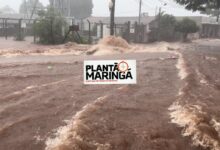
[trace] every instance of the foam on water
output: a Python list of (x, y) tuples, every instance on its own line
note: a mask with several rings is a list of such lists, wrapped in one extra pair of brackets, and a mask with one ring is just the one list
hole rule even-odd
[(171, 118), (171, 122), (177, 124), (178, 126), (183, 128), (182, 133), (183, 136), (191, 137), (193, 145), (197, 146), (201, 146), (204, 148), (209, 148), (212, 150), (220, 150), (219, 134), (220, 124), (219, 122), (218, 122), (202, 110), (201, 106), (195, 105), (187, 105), (183, 106), (176, 102), (168, 109), (172, 112), (170, 114)]
[(29, 86), (23, 89), (24, 90), (17, 91), (12, 93), (12, 95), (17, 95), (28, 92), (30, 90), (31, 90), (44, 87), (55, 85), (68, 81), (66, 80), (59, 80), (61, 81), (57, 81), (53, 82), (40, 85), (35, 85)]
[(202, 84), (209, 85), (208, 82), (208, 80), (206, 78), (204, 74), (202, 74), (197, 68), (196, 72), (200, 80), (201, 85)]
[(186, 64), (184, 60), (183, 55), (179, 52), (176, 53), (179, 57), (176, 67), (178, 70), (179, 68), (179, 74), (178, 74), (181, 80), (185, 79), (189, 74), (188, 75)]
[[(191, 85), (190, 82), (191, 81), (183, 80), (188, 78), (190, 73), (189, 74), (188, 69), (183, 56), (184, 55), (179, 52), (175, 53), (179, 55), (179, 59), (176, 66), (179, 71), (179, 78), (185, 82), (184, 87), (180, 89), (178, 95), (179, 97), (177, 101), (175, 102), (169, 107), (171, 122), (178, 125), (179, 127), (183, 128), (182, 131), (182, 135), (185, 137), (191, 137), (192, 143), (192, 144), (196, 146), (200, 146), (204, 148), (208, 148), (212, 150), (220, 150), (220, 124), (214, 117), (209, 115), (205, 112), (203, 110), (201, 106), (199, 105), (194, 105), (187, 102), (185, 104), (181, 103), (184, 99), (185, 97), (189, 96), (189, 91), (184, 91), (184, 88), (189, 89)], [(197, 71), (196, 73), (201, 80), (199, 81), (203, 83), (204, 77)]]
[[(56, 85), (67, 81), (69, 80), (59, 80), (61, 81), (57, 81), (53, 82), (40, 85), (35, 85), (29, 86), (21, 90), (17, 91), (14, 92), (10, 94), (5, 96), (4, 98), (10, 98), (12, 96), (16, 96), (18, 95), (27, 93), (31, 91), (32, 90), (45, 87)], [(14, 106), (19, 105), (24, 102), (28, 100), (25, 99), (20, 99), (22, 100), (17, 100), (15, 103), (14, 101), (10, 103), (2, 104), (1, 103), (0, 109), (0, 113), (1, 113), (7, 109)]]
[(107, 144), (101, 144), (94, 141), (87, 141), (81, 136), (80, 131), (85, 130), (83, 131), (89, 130), (89, 127), (83, 122), (83, 118), (84, 118), (90, 114), (98, 109), (100, 104), (102, 104), (107, 97), (108, 96), (103, 96), (105, 97), (101, 97), (94, 101), (93, 103), (85, 105), (82, 110), (76, 113), (76, 114), (71, 121), (68, 122), (67, 125), (62, 127), (58, 128), (55, 134), (55, 138), (48, 138), (46, 141), (46, 150), (63, 150), (76, 149), (80, 149), (80, 147), (89, 148), (94, 148), (98, 150), (107, 150), (110, 148), (110, 144), (106, 143)]
[(217, 61), (217, 58), (213, 57), (211, 57), (205, 56), (205, 59), (208, 60), (213, 61)]

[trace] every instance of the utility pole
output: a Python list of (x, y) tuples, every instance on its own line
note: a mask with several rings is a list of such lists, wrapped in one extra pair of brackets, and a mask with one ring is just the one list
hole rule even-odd
[(68, 17), (71, 17), (71, 0), (68, 0), (68, 6), (69, 4), (68, 11)]
[(23, 3), (24, 3), (25, 11), (25, 16), (23, 17), (28, 18), (28, 8), (26, 0), (24, 0)]
[(29, 25), (31, 21), (34, 14), (35, 13), (38, 2), (38, 0), (35, 0), (34, 6), (29, 20)]
[(217, 10), (217, 17), (216, 21), (219, 25), (220, 12), (220, 8), (218, 9)]
[(139, 21), (138, 19), (139, 26), (141, 24), (141, 20), (142, 8), (142, 0), (140, 0), (139, 5)]
[(161, 18), (162, 12), (162, 8), (160, 6), (159, 10), (158, 19), (158, 41), (160, 41), (160, 37), (161, 25)]
[(112, 35), (113, 36), (115, 32), (114, 30), (115, 24), (115, 0), (109, 0), (109, 4), (110, 14), (110, 35)]
[(54, 0), (49, 0), (50, 2), (50, 7), (53, 8), (54, 6)]

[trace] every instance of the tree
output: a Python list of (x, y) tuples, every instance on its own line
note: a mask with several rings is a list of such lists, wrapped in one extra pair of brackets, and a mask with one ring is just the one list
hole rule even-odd
[(12, 8), (7, 5), (5, 6), (1, 8), (0, 7), (0, 12), (4, 14), (11, 14), (15, 13), (15, 9), (14, 11)]
[(178, 3), (185, 6), (186, 9), (194, 11), (199, 11), (206, 14), (210, 15), (210, 14), (217, 17), (217, 21), (219, 20), (220, 12), (220, 0), (174, 0)]
[[(34, 11), (35, 3), (36, 5), (36, 11), (33, 13), (36, 14), (38, 13), (38, 11), (45, 9), (44, 8), (43, 4), (38, 1), (34, 0), (26, 0), (28, 1), (24, 0), (23, 1), (23, 2), (20, 6), (19, 12), (23, 14), (30, 14), (31, 16), (33, 9)], [(36, 3), (37, 1), (37, 5)]]
[(150, 40), (153, 41), (157, 41), (161, 40), (166, 41), (170, 41), (174, 40), (175, 34), (175, 26), (177, 21), (176, 20), (174, 16), (166, 14), (161, 13), (157, 15), (155, 20), (150, 23), (150, 31), (151, 29), (150, 36)]
[(176, 30), (178, 32), (182, 33), (183, 37), (183, 40), (184, 42), (187, 41), (188, 34), (191, 33), (196, 33), (199, 29), (199, 28), (194, 20), (192, 20), (188, 18), (184, 18), (183, 20), (177, 22), (176, 27), (175, 31)]
[(219, 22), (220, 12), (220, 10), (218, 9), (206, 8), (206, 11), (202, 12), (203, 14), (212, 15), (210, 16), (216, 17), (216, 22)]
[(39, 18), (37, 22), (36, 22), (34, 26), (34, 30), (35, 34), (39, 37), (39, 43), (44, 44), (61, 44), (63, 41), (66, 29), (67, 29), (67, 24), (64, 18), (54, 9), (50, 7), (47, 11), (40, 11), (39, 14)]
[(71, 16), (73, 16), (78, 19), (83, 19), (88, 17), (91, 16), (92, 12), (93, 6), (92, 0), (72, 0), (71, 3)]
[(114, 32), (115, 20), (115, 0), (110, 0), (109, 4), (110, 14), (110, 35), (113, 36), (115, 31)]
[(93, 6), (92, 0), (51, 0), (50, 2), (52, 6), (56, 9), (62, 14), (65, 16), (69, 16), (74, 17), (78, 19), (83, 19), (88, 17), (91, 16), (92, 12)]

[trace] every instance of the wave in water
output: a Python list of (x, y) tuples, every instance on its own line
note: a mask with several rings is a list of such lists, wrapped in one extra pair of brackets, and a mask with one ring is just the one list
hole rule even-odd
[(46, 141), (46, 150), (61, 150), (80, 149), (92, 149), (103, 150), (107, 150), (110, 148), (110, 144), (106, 143), (107, 144), (101, 144), (94, 141), (87, 141), (87, 140), (83, 138), (82, 134), (87, 131), (89, 130), (89, 126), (83, 121), (84, 118), (98, 109), (102, 106), (107, 96), (105, 96), (99, 98), (92, 103), (85, 106), (84, 106), (82, 110), (76, 113), (76, 114), (70, 122), (69, 120), (67, 126), (60, 127), (57, 131), (55, 135), (55, 138), (48, 138)]
[(179, 78), (185, 82), (185, 87), (179, 90), (179, 99), (175, 102), (169, 107), (171, 122), (178, 125), (179, 127), (183, 128), (182, 133), (183, 137), (191, 137), (193, 145), (198, 146), (200, 146), (204, 148), (208, 148), (212, 150), (220, 150), (220, 123), (213, 117), (204, 112), (201, 106), (197, 105), (194, 105), (187, 103), (183, 105), (181, 102), (184, 102), (184, 98), (186, 97), (190, 98), (188, 93), (190, 90), (186, 91), (182, 89), (190, 89), (191, 84), (190, 81), (192, 80), (186, 80), (184, 79), (191, 78), (186, 64), (183, 56), (180, 52), (176, 52), (177, 55), (179, 55), (179, 59), (177, 64), (176, 66), (179, 71)]
[(177, 124), (178, 126), (183, 128), (182, 133), (183, 136), (190, 136), (194, 145), (197, 146), (201, 146), (205, 148), (209, 148), (213, 150), (220, 150), (220, 143), (219, 139), (220, 127), (220, 123), (218, 122), (206, 113), (204, 112), (200, 106), (196, 105), (188, 105), (182, 106), (177, 102), (176, 102), (168, 109), (172, 112), (170, 114), (171, 118), (171, 122)]
[(179, 74), (178, 74), (181, 80), (182, 80), (188, 77), (189, 73), (187, 71), (187, 66), (184, 60), (183, 56), (180, 52), (176, 52), (176, 53), (179, 57), (176, 67), (179, 71)]

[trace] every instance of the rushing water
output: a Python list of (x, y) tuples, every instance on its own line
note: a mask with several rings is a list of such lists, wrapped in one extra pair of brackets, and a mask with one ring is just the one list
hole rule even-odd
[[(195, 53), (196, 52), (191, 52), (192, 56), (185, 52), (180, 51), (170, 52), (178, 57), (176, 64), (176, 68), (178, 69), (178, 74), (181, 84), (177, 93), (176, 98), (171, 106), (168, 108), (170, 117), (170, 121), (182, 130), (179, 134), (186, 138), (190, 138), (191, 140), (188, 144), (203, 149), (220, 150), (220, 130), (219, 115), (212, 108), (213, 106), (206, 102), (207, 96), (213, 96), (213, 102), (215, 98), (218, 101), (219, 91), (213, 83), (209, 81), (208, 77), (206, 76), (201, 67), (202, 63), (209, 63), (210, 66), (213, 63), (219, 63), (217, 57), (205, 57)], [(126, 132), (127, 138), (138, 139), (142, 142), (137, 143), (136, 141), (128, 140), (126, 144), (112, 142), (111, 139), (105, 140), (100, 140), (100, 131), (104, 139), (105, 134), (112, 134), (108, 137), (114, 138), (115, 134), (113, 131), (108, 131), (112, 128), (116, 130), (117, 125), (112, 122), (104, 115), (96, 114), (106, 106), (103, 105), (109, 105), (108, 100), (112, 100), (106, 97), (102, 97), (87, 105), (73, 117), (73, 119), (69, 121), (68, 125), (62, 127), (57, 130), (56, 137), (47, 139), (46, 144), (47, 145), (46, 150), (57, 150), (80, 149), (95, 149), (99, 150), (122, 149), (145, 149), (148, 142), (154, 139), (140, 140), (140, 137), (148, 136), (146, 129), (135, 133), (129, 127), (125, 127), (124, 132)], [(119, 91), (129, 91), (130, 87), (128, 86), (118, 88)], [(91, 121), (91, 120), (95, 115), (100, 117), (101, 121), (96, 118)], [(119, 136), (117, 140), (123, 140), (124, 136)], [(169, 134), (165, 129), (164, 134)], [(163, 149), (160, 145), (157, 149)], [(199, 62), (194, 63), (193, 59)], [(138, 107), (134, 107), (133, 109), (138, 109)], [(171, 150), (176, 148), (167, 148)], [(188, 56), (188, 60), (184, 58)], [(111, 108), (115, 110), (115, 107)], [(92, 123), (93, 120), (96, 123)], [(152, 130), (148, 128), (147, 130)]]
[[(71, 58), (63, 56), (55, 59), (41, 60), (41, 57), (36, 57), (34, 63), (30, 60), (24, 64), (10, 64), (10, 59), (0, 65), (0, 133), (0, 149), (9, 150), (109, 150), (201, 150), (209, 149), (212, 150), (219, 150), (220, 112), (219, 106), (220, 88), (220, 72), (219, 68), (220, 60), (220, 54), (217, 46), (214, 51), (208, 51), (206, 47), (202, 46), (195, 49), (195, 47), (185, 47), (179, 50), (162, 53), (151, 53), (125, 54), (118, 56), (99, 57), (102, 59), (113, 59), (122, 57), (126, 59), (137, 59), (138, 85), (118, 85), (86, 86), (82, 83), (82, 73), (83, 59), (78, 57), (78, 62), (72, 62)], [(47, 69), (50, 65), (52, 69)], [(68, 58), (69, 63), (66, 62)]]

